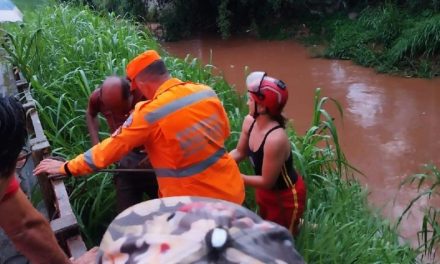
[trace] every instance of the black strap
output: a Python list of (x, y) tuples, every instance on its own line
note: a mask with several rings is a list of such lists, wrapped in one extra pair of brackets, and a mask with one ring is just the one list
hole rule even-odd
[(64, 169), (65, 171), (67, 176), (71, 177), (72, 175), (72, 174), (68, 166), (69, 161), (68, 163), (67, 161), (64, 165)]
[[(283, 128), (281, 127), (283, 126), (280, 125), (276, 126), (271, 129), (266, 133), (262, 142), (257, 150), (258, 150), (262, 147), (264, 146), (266, 140), (268, 135), (273, 131), (279, 128)], [(250, 136), (256, 122), (256, 120), (255, 118), (249, 129), (248, 134), (248, 143), (249, 145)]]
[(248, 137), (250, 137), (250, 135), (253, 129), (256, 122), (256, 120), (255, 118), (249, 129), (248, 133)]
[(277, 126), (276, 126), (271, 129), (266, 133), (262, 142), (260, 146), (260, 148), (264, 146), (266, 140), (268, 135), (273, 131), (279, 128), (283, 128), (281, 127), (283, 126), (279, 125)]

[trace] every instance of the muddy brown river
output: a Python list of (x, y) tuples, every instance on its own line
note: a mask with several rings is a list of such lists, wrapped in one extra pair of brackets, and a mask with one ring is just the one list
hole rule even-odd
[[(224, 75), (227, 81), (239, 91), (245, 91), (245, 71), (262, 70), (286, 82), (289, 90), (289, 100), (286, 109), (287, 116), (292, 119), (298, 132), (304, 133), (311, 123), (314, 91), (319, 86), (325, 95), (336, 99), (342, 104), (344, 111), (344, 119), (336, 117), (343, 148), (350, 163), (366, 175), (357, 177), (370, 191), (369, 200), (374, 207), (382, 209), (383, 215), (394, 220), (400, 215), (411, 198), (416, 196), (416, 189), (412, 187), (399, 188), (401, 181), (406, 177), (420, 171), (423, 164), (430, 162), (440, 164), (440, 121), (440, 79), (433, 80), (399, 77), (382, 74), (377, 74), (374, 70), (354, 65), (351, 61), (331, 60), (311, 58), (307, 49), (295, 41), (267, 41), (250, 38), (236, 38), (228, 40), (206, 37), (195, 39), (163, 44), (170, 54), (183, 58), (188, 54), (201, 59), (203, 63), (210, 63), (216, 66)], [(421, 224), (422, 215), (420, 210), (428, 202), (424, 200), (419, 202), (409, 218), (405, 219), (401, 227), (401, 235), (414, 243), (416, 239), (415, 232)]]

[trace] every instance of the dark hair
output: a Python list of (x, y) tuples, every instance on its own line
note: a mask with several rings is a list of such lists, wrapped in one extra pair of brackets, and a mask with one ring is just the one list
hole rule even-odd
[(18, 156), (24, 145), (27, 135), (25, 121), (25, 113), (21, 104), (13, 97), (8, 96), (6, 97), (0, 97), (0, 138), (1, 142), (0, 157), (0, 178), (9, 178), (15, 169)]
[(281, 113), (277, 115), (272, 115), (269, 111), (267, 112), (271, 119), (275, 120), (277, 122), (284, 128), (286, 128), (287, 119), (281, 114)]
[(125, 78), (120, 78), (121, 82), (122, 96), (122, 97), (124, 100), (128, 100), (128, 99), (130, 95), (130, 82)]
[(151, 64), (143, 70), (142, 70), (140, 74), (141, 76), (146, 75), (165, 75), (169, 74), (169, 73), (164, 62), (161, 60), (157, 60)]

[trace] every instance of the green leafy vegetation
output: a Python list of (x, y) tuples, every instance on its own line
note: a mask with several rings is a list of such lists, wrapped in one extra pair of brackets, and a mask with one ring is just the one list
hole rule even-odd
[[(90, 144), (85, 122), (85, 111), (88, 96), (108, 75), (117, 74), (123, 76), (126, 63), (137, 54), (147, 49), (159, 50), (172, 75), (183, 80), (204, 83), (214, 88), (222, 101), (230, 119), (231, 135), (227, 143), (228, 150), (234, 148), (239, 137), (243, 118), (248, 113), (245, 99), (233, 91), (223, 78), (213, 74), (213, 66), (200, 64), (198, 60), (187, 58), (183, 60), (169, 56), (142, 26), (118, 18), (113, 14), (99, 16), (89, 8), (60, 5), (40, 9), (28, 17), (23, 25), (8, 25), (6, 36), (1, 44), (8, 53), (11, 63), (18, 66), (31, 83), (34, 97), (38, 102), (39, 114), (47, 136), (56, 154), (70, 158), (89, 148)], [(332, 118), (326, 110), (328, 103), (338, 104), (329, 98), (321, 96), (319, 88), (315, 94), (314, 114), (311, 118), (311, 127), (304, 135), (296, 134), (294, 127), (289, 130), (296, 166), (306, 181), (308, 190), (308, 201), (301, 232), (296, 241), (297, 247), (308, 263), (415, 263), (419, 252), (399, 242), (396, 227), (380, 217), (367, 204), (365, 192), (357, 181), (351, 178), (353, 171), (346, 159), (340, 146), (337, 130)], [(114, 217), (114, 187), (110, 175), (101, 173), (85, 178), (71, 179), (67, 182), (72, 203), (88, 245), (97, 245), (107, 225)], [(248, 190), (245, 205), (255, 211), (255, 205), (252, 190)], [(249, 163), (241, 166), (242, 173), (250, 173)]]
[(386, 4), (376, 7), (367, 7), (360, 13), (358, 19), (352, 20), (347, 17), (336, 16), (317, 22), (312, 29), (312, 34), (304, 38), (307, 44), (326, 43), (326, 48), (322, 56), (329, 58), (344, 59), (350, 59), (361, 65), (374, 68), (380, 72), (384, 72), (409, 76), (432, 77), (440, 75), (440, 65), (438, 61), (440, 42), (440, 14), (430, 10), (414, 13), (407, 9), (400, 8), (394, 4)]
[(22, 12), (26, 12), (32, 10), (41, 6), (47, 5), (47, 4), (56, 2), (53, 0), (12, 0), (12, 1)]
[(432, 164), (428, 164), (423, 167), (423, 172), (408, 177), (401, 185), (406, 185), (417, 186), (418, 194), (412, 200), (405, 209), (399, 220), (399, 222), (405, 217), (416, 202), (422, 199), (426, 199), (428, 201), (428, 205), (424, 209), (424, 215), (420, 231), (418, 232), (419, 250), (423, 250), (424, 257), (432, 258), (435, 257), (436, 252), (440, 243), (440, 210), (430, 202), (440, 196), (440, 171), (438, 167)]
[(440, 23), (440, 1), (428, 0), (380, 1), (376, 0), (356, 1), (334, 0), (303, 0), (299, 1), (261, 0), (212, 0), (202, 1), (188, 0), (128, 1), (63, 0), (78, 4), (86, 4), (101, 12), (112, 12), (123, 17), (132, 17), (144, 23), (159, 22), (160, 37), (172, 41), (192, 36), (200, 32), (218, 33), (223, 39), (238, 34), (249, 34), (267, 39), (281, 39), (298, 38), (307, 44), (317, 44), (325, 46), (324, 52), (319, 51), (311, 56), (321, 56), (333, 59), (350, 59), (363, 66), (372, 67), (381, 72), (410, 76), (433, 77), (440, 75), (439, 49)]

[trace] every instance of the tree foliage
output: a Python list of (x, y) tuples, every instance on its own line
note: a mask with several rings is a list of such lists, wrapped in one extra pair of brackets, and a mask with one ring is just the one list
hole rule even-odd
[(124, 1), (110, 0), (60, 0), (60, 1), (80, 3), (89, 5), (98, 10), (113, 12), (118, 15), (132, 17), (140, 21), (159, 22), (164, 29), (166, 40), (175, 40), (186, 37), (197, 32), (215, 32), (226, 38), (235, 33), (250, 32), (258, 36), (266, 38), (286, 38), (293, 34), (303, 20), (311, 20), (324, 17), (339, 12), (345, 13), (358, 12), (366, 8), (386, 4), (403, 7), (411, 11), (416, 12), (427, 9), (438, 11), (440, 7), (440, 0), (364, 0), (360, 1), (348, 0), (219, 0), (206, 0), (202, 1), (190, 0), (128, 0)]

